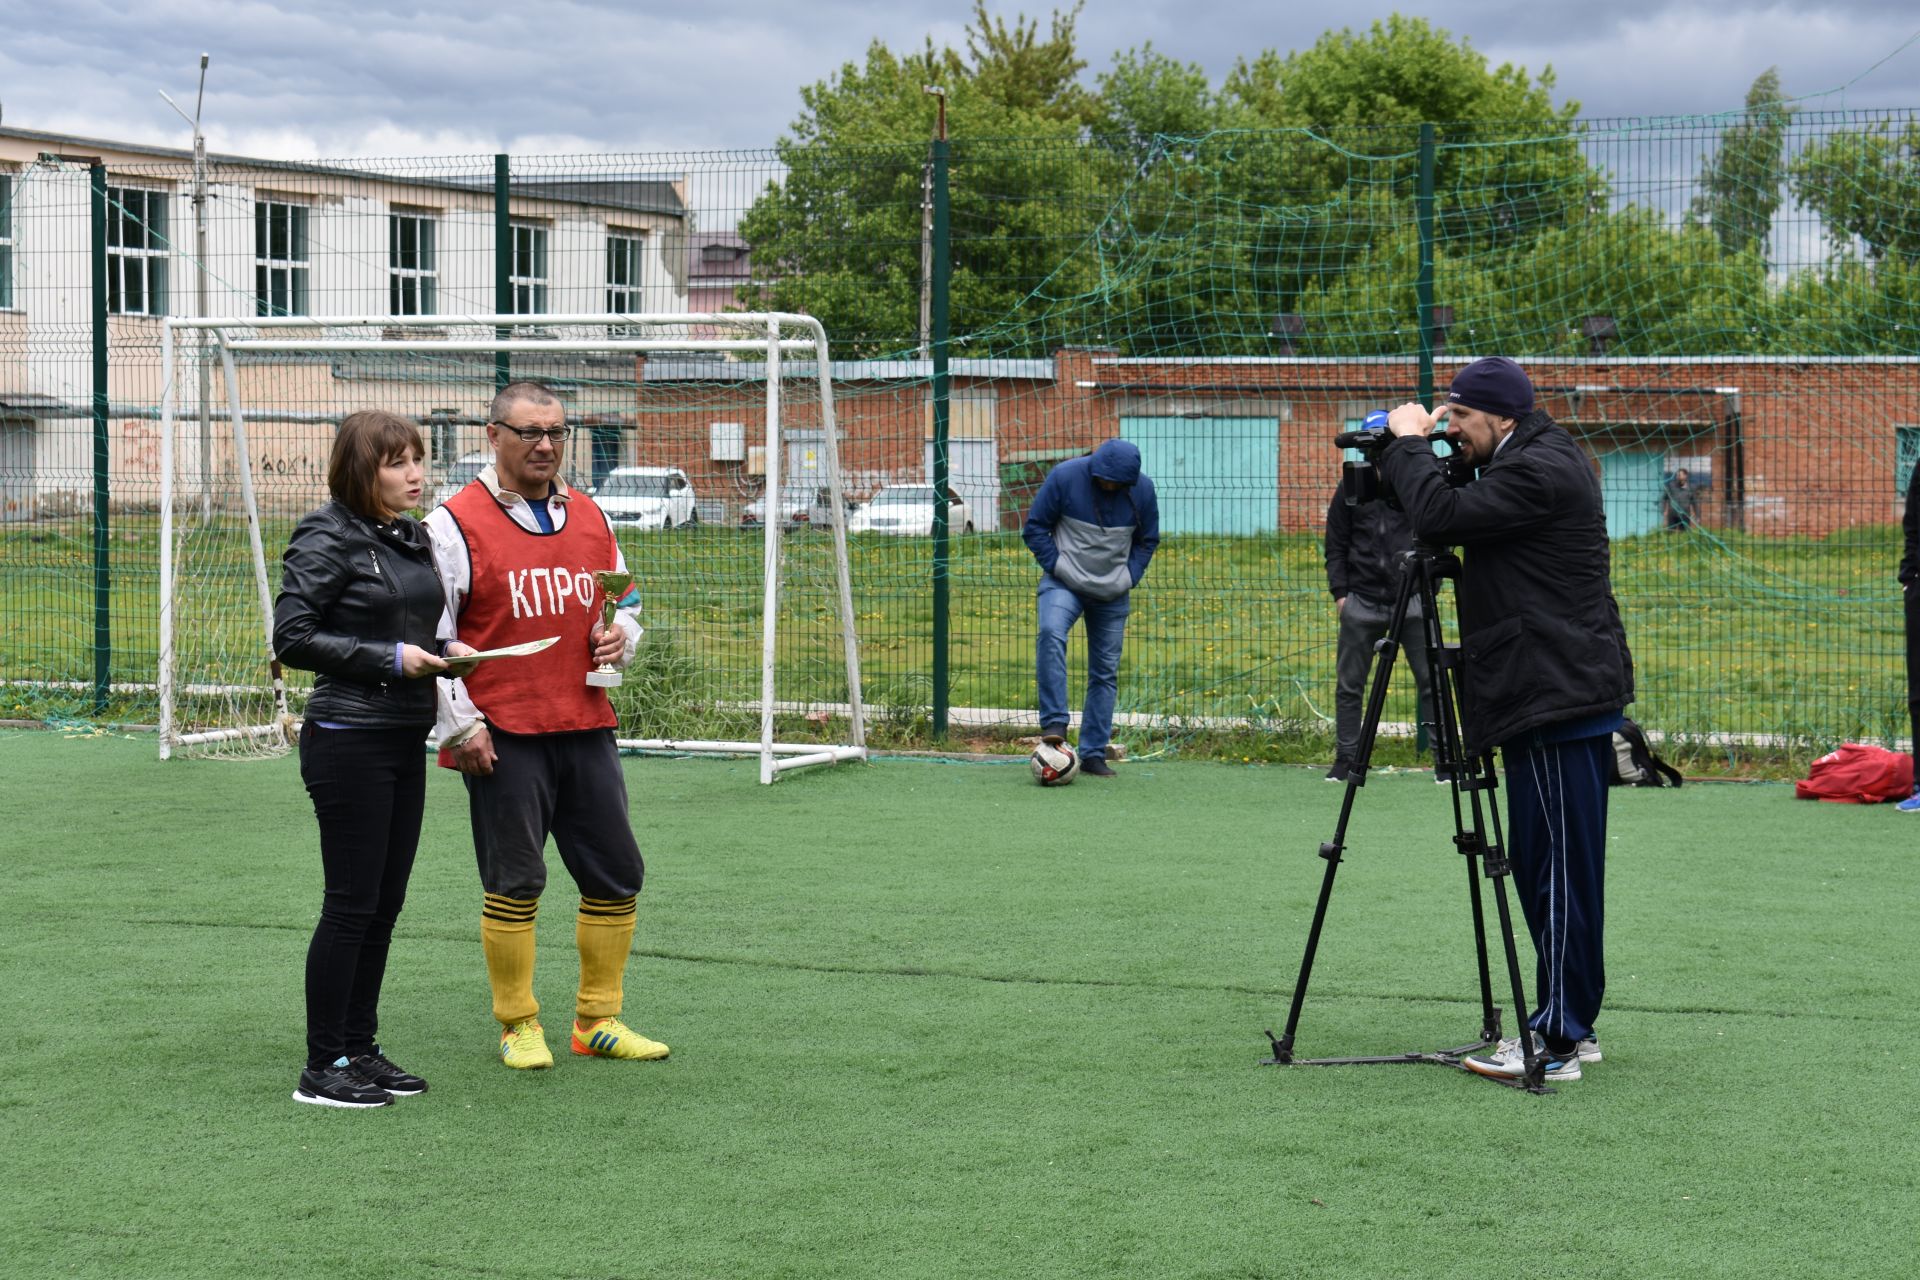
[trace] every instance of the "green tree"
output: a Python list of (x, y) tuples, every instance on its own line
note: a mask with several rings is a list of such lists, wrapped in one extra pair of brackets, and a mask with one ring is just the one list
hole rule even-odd
[(1789, 166), (1795, 199), (1819, 213), (1836, 237), (1857, 239), (1871, 260), (1920, 256), (1920, 121), (1909, 120), (1896, 132), (1889, 121), (1869, 129), (1838, 131), (1805, 148)]
[[(1274, 317), (1348, 272), (1398, 272), (1393, 280), (1355, 278), (1366, 298), (1400, 298), (1414, 279), (1403, 253), (1413, 226), (1418, 122), (1440, 122), (1439, 232), (1451, 260), (1510, 254), (1606, 205), (1606, 183), (1580, 153), (1571, 104), (1554, 104), (1552, 73), (1488, 66), (1483, 55), (1418, 18), (1392, 17), (1362, 33), (1332, 32), (1303, 52), (1256, 54), (1215, 87), (1200, 68), (1140, 47), (1118, 55), (1091, 95), (1080, 87), (1073, 11), (1054, 14), (1046, 37), (1033, 20), (996, 21), (976, 2), (964, 53), (932, 47), (903, 58), (876, 42), (863, 63), (801, 91), (804, 110), (778, 148), (789, 174), (765, 191), (741, 224), (775, 305), (814, 312), (847, 352), (901, 351), (915, 343), (920, 291), (920, 181), (932, 111), (921, 86), (945, 86), (952, 134), (953, 332), (962, 351), (1039, 355), (1064, 342), (1105, 342), (1138, 354), (1259, 354), (1273, 349)], [(1376, 332), (1374, 351), (1391, 350), (1391, 330)], [(1411, 337), (1411, 306), (1394, 323)]]
[(1074, 144), (1092, 110), (1092, 100), (1075, 80), (1083, 66), (1073, 46), (1075, 10), (1054, 14), (1048, 39), (1039, 39), (1037, 23), (1017, 18), (1010, 28), (977, 3), (964, 54), (932, 46), (903, 57), (875, 41), (862, 64), (848, 63), (832, 78), (801, 89), (803, 111), (775, 147), (787, 170), (783, 181), (769, 184), (739, 225), (763, 280), (743, 295), (743, 303), (806, 311), (821, 318), (840, 351), (868, 355), (904, 351), (917, 343), (921, 284), (922, 186), (935, 110), (924, 86), (945, 88), (952, 146), (952, 325), (956, 337), (988, 331), (1021, 350), (1045, 341), (1027, 322), (1011, 336), (1001, 327), (1036, 287), (1073, 294), (1074, 251), (1087, 238), (1090, 207), (1097, 205), (1095, 169)]
[(1038, 38), (1038, 21), (1016, 16), (1012, 27), (988, 14), (985, 0), (975, 0), (973, 20), (966, 32), (967, 58), (948, 49), (942, 57), (947, 77), (952, 80), (970, 79), (983, 97), (1036, 118), (1088, 125), (1099, 116), (1098, 104), (1077, 81), (1087, 64), (1076, 53), (1075, 24), (1085, 0), (1076, 0), (1072, 11), (1052, 13), (1049, 39)]
[(1575, 102), (1554, 103), (1551, 67), (1534, 76), (1508, 63), (1493, 68), (1471, 44), (1419, 18), (1394, 15), (1359, 34), (1349, 28), (1326, 33), (1311, 47), (1282, 56), (1271, 50), (1238, 62), (1221, 94), (1243, 119), (1294, 132), (1307, 144), (1271, 149), (1271, 162), (1237, 165), (1230, 175), (1252, 201), (1264, 192), (1268, 201), (1296, 215), (1283, 221), (1284, 236), (1262, 245), (1257, 256), (1285, 300), (1325, 276), (1366, 260), (1372, 246), (1414, 217), (1420, 123), (1437, 125), (1437, 235), (1461, 254), (1471, 248), (1505, 252), (1591, 208), (1607, 186), (1578, 149)]
[(1358, 35), (1350, 29), (1326, 33), (1309, 49), (1283, 55), (1270, 50), (1240, 61), (1226, 80), (1225, 94), (1245, 105), (1259, 121), (1271, 127), (1384, 126), (1461, 121), (1527, 122), (1571, 121), (1579, 112), (1573, 100), (1556, 107), (1551, 99), (1555, 78), (1550, 66), (1536, 78), (1508, 63), (1492, 69), (1466, 38), (1458, 40), (1421, 18), (1395, 14)]
[(1773, 217), (1781, 202), (1785, 171), (1785, 139), (1794, 109), (1783, 102), (1778, 67), (1758, 75), (1748, 91), (1744, 116), (1721, 132), (1716, 153), (1703, 159), (1701, 190), (1691, 203), (1690, 214), (1710, 226), (1723, 248), (1731, 253), (1765, 249)]

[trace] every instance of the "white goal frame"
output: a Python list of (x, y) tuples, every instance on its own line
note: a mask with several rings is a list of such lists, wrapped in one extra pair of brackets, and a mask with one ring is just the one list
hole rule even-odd
[[(295, 729), (279, 661), (272, 649), (272, 607), (235, 353), (387, 352), (391, 354), (697, 352), (759, 354), (766, 360), (766, 492), (780, 494), (782, 360), (791, 355), (810, 356), (816, 365), (831, 514), (839, 618), (846, 669), (850, 741), (844, 744), (784, 743), (774, 741), (781, 520), (764, 520), (760, 741), (618, 739), (622, 748), (703, 754), (758, 755), (763, 785), (789, 769), (867, 759), (864, 711), (828, 339), (820, 322), (810, 315), (774, 312), (728, 313), (618, 313), (206, 318), (168, 317), (163, 328), (164, 385), (161, 430), (161, 513), (159, 650), (160, 759), (167, 759), (177, 747), (244, 738), (290, 740)], [(275, 710), (272, 722), (182, 735), (175, 713), (174, 466), (177, 386), (176, 341), (184, 331), (210, 335), (224, 370), (229, 416)], [(517, 328), (611, 327), (613, 331), (670, 328), (683, 333), (695, 326), (738, 332), (738, 337), (695, 339), (685, 337), (519, 338), (501, 336)], [(411, 327), (439, 330), (477, 326), (495, 330), (490, 339), (385, 338), (384, 332)], [(320, 330), (326, 337), (302, 338), (267, 336), (283, 329)]]

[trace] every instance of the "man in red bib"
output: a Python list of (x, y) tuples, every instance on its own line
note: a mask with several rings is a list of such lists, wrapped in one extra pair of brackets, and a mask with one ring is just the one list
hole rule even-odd
[(593, 573), (627, 568), (601, 509), (558, 479), (568, 429), (559, 397), (537, 382), (513, 382), (492, 399), (487, 429), (495, 463), (425, 519), (446, 596), (450, 634), (475, 651), (559, 636), (559, 641), (537, 654), (474, 665), (461, 680), (443, 681), (439, 723), (441, 763), (464, 774), (483, 896), (481, 931), (503, 1061), (512, 1068), (552, 1066), (533, 993), (535, 917), (547, 877), (543, 851), (550, 834), (580, 893), (576, 932), (580, 971), (571, 1047), (575, 1054), (634, 1060), (665, 1058), (669, 1048), (627, 1027), (618, 1017), (644, 865), (629, 823), (626, 786), (615, 743), (616, 717), (605, 690), (584, 682), (597, 663), (625, 665), (640, 634), (637, 590), (619, 599), (613, 627), (602, 625), (602, 594)]

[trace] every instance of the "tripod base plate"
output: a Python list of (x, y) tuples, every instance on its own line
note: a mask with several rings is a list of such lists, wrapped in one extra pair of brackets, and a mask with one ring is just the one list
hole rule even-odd
[(1319, 1058), (1292, 1058), (1290, 1051), (1283, 1057), (1277, 1047), (1275, 1056), (1258, 1061), (1261, 1066), (1327, 1066), (1405, 1064), (1426, 1064), (1452, 1068), (1495, 1084), (1538, 1094), (1550, 1094), (1556, 1090), (1526, 1077), (1508, 1078), (1482, 1075), (1465, 1066), (1463, 1060), (1467, 1055), (1496, 1046), (1497, 1040), (1483, 1040), (1455, 1048), (1398, 1054)]

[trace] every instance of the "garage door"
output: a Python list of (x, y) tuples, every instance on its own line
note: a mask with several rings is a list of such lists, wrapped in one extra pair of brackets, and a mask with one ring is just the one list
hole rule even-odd
[(1602, 499), (1610, 538), (1616, 539), (1644, 534), (1662, 527), (1662, 498), (1664, 479), (1664, 455), (1647, 451), (1621, 450), (1600, 454), (1598, 458), (1601, 474)]
[(1122, 416), (1121, 437), (1140, 447), (1144, 471), (1156, 485), (1162, 533), (1251, 534), (1273, 531), (1278, 527), (1278, 460), (1279, 420), (1275, 417), (1188, 417)]

